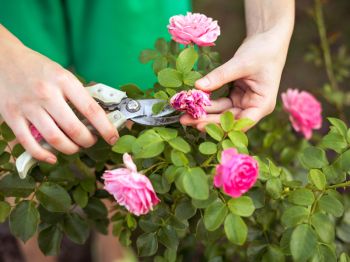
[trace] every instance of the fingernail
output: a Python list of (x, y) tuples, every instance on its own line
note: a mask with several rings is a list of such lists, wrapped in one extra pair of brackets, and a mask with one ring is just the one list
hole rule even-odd
[(205, 87), (209, 86), (210, 83), (208, 78), (206, 77), (203, 78), (198, 80), (196, 84), (201, 87)]
[(118, 137), (119, 136), (113, 136), (110, 140), (109, 138), (109, 143), (112, 145), (117, 141)]
[(57, 160), (57, 158), (55, 157), (48, 157), (47, 159), (46, 157), (46, 162), (50, 163), (51, 164), (55, 164)]

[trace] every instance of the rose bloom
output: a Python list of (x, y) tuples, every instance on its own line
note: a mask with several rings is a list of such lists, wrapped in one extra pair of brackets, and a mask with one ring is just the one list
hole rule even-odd
[(30, 131), (32, 135), (38, 143), (39, 142), (43, 139), (43, 138), (41, 134), (36, 128), (34, 125), (30, 124), (29, 127)]
[(223, 151), (221, 157), (221, 162), (216, 168), (216, 174), (214, 178), (214, 185), (219, 188), (222, 187), (224, 192), (234, 198), (238, 198), (239, 197), (250, 189), (255, 183), (258, 177), (258, 164), (256, 160), (252, 157), (248, 155), (243, 154), (239, 154), (235, 148), (230, 148)]
[(294, 129), (298, 132), (302, 133), (306, 139), (310, 139), (312, 135), (312, 130), (321, 128), (322, 122), (322, 108), (320, 103), (313, 95), (308, 92), (304, 91), (300, 91), (296, 89), (289, 89), (284, 93), (281, 94), (284, 108), (290, 115), (289, 119), (291, 122)]
[(120, 168), (112, 170), (106, 170), (102, 177), (104, 180), (104, 189), (113, 195), (119, 205), (123, 206), (130, 212), (137, 216), (145, 214), (152, 210), (154, 206), (158, 204), (160, 200), (158, 198), (149, 179), (144, 175), (137, 172), (137, 168), (129, 154), (125, 153), (123, 156), (123, 161), (126, 168)]
[(176, 94), (170, 99), (170, 103), (173, 108), (177, 110), (186, 112), (194, 118), (197, 119), (201, 117), (206, 116), (206, 112), (204, 108), (204, 106), (210, 106), (211, 104), (210, 99), (210, 95), (200, 90), (194, 89), (187, 91), (182, 91)]
[(199, 46), (213, 46), (217, 38), (220, 34), (220, 28), (217, 23), (217, 21), (213, 21), (213, 19), (206, 16), (202, 14), (197, 13), (193, 13), (188, 12), (187, 15), (178, 15), (171, 17), (169, 23), (168, 28), (169, 32), (172, 36), (172, 39), (178, 43), (187, 45), (191, 43), (195, 43)]

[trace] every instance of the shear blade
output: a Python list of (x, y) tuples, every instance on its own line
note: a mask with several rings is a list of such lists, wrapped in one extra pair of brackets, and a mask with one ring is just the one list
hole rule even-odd
[(149, 126), (163, 126), (179, 122), (180, 115), (173, 115), (175, 116), (163, 117), (139, 117), (131, 120), (139, 124)]

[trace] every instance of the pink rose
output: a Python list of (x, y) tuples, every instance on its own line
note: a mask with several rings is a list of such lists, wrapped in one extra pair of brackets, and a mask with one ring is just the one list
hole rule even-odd
[(39, 142), (43, 139), (43, 137), (39, 131), (38, 131), (34, 125), (30, 124), (29, 127), (30, 131), (32, 135), (38, 143)]
[(187, 45), (191, 43), (195, 43), (199, 46), (213, 46), (217, 38), (220, 34), (220, 28), (217, 23), (217, 21), (213, 21), (213, 19), (206, 16), (202, 14), (197, 13), (193, 13), (188, 12), (187, 15), (178, 15), (171, 17), (169, 23), (168, 28), (169, 32), (172, 36), (172, 39), (178, 43)]
[(214, 183), (215, 187), (222, 187), (224, 192), (229, 195), (235, 198), (239, 197), (250, 189), (255, 183), (258, 177), (258, 164), (256, 160), (250, 156), (243, 154), (239, 154), (235, 148), (230, 148), (223, 151), (221, 157), (221, 163), (216, 168), (216, 174), (214, 178)]
[(299, 92), (299, 90), (295, 89), (289, 89), (284, 93), (281, 94), (284, 108), (290, 115), (290, 120), (294, 129), (298, 132), (302, 133), (306, 139), (310, 139), (312, 135), (312, 130), (321, 128), (322, 122), (322, 108), (320, 103), (313, 95), (308, 92), (304, 91)]
[(187, 113), (191, 115), (192, 117), (197, 119), (201, 117), (206, 116), (206, 112), (204, 108), (204, 106), (210, 106), (211, 104), (210, 99), (210, 95), (200, 90), (194, 89), (187, 91), (182, 91), (176, 94), (170, 99), (170, 103), (174, 109), (187, 112)]
[(104, 180), (104, 189), (114, 196), (119, 205), (123, 206), (130, 212), (138, 216), (140, 215), (147, 214), (154, 206), (158, 204), (160, 200), (158, 198), (149, 179), (144, 175), (137, 172), (137, 168), (129, 154), (125, 153), (123, 156), (123, 161), (126, 167), (127, 168), (120, 168), (112, 170), (106, 170), (102, 177)]

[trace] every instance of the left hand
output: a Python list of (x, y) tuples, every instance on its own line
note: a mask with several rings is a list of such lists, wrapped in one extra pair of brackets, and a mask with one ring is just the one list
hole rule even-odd
[(233, 58), (221, 66), (215, 69), (204, 77), (196, 82), (195, 86), (199, 89), (208, 92), (215, 90), (227, 83), (234, 81), (234, 87), (231, 91), (229, 97), (221, 98), (212, 101), (212, 105), (205, 108), (208, 114), (207, 116), (199, 119), (194, 119), (190, 115), (186, 114), (181, 117), (180, 122), (184, 125), (191, 125), (202, 131), (207, 123), (219, 123), (221, 114), (226, 111), (232, 111), (236, 118), (249, 118), (256, 123), (274, 110), (275, 105), (282, 72), (285, 62), (289, 42), (281, 41), (281, 36), (277, 30), (264, 31), (265, 32), (250, 36), (245, 40), (236, 53)]

